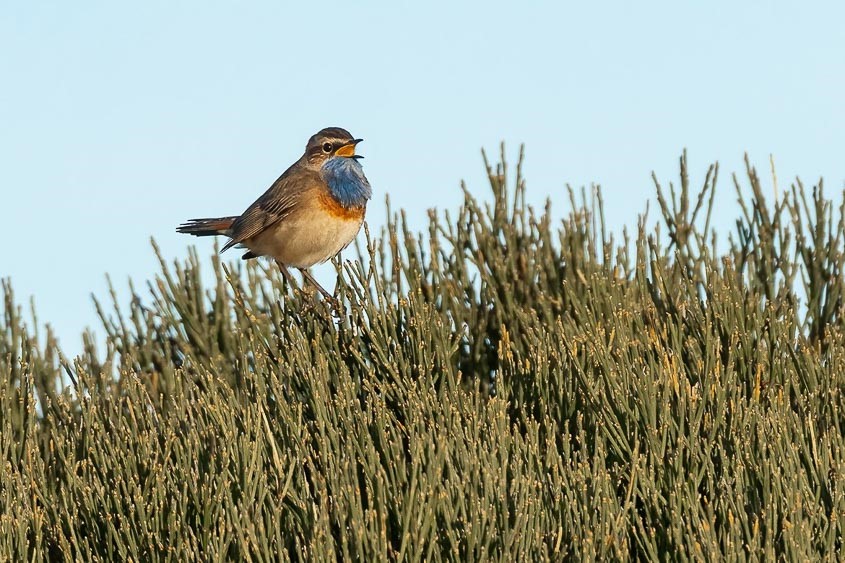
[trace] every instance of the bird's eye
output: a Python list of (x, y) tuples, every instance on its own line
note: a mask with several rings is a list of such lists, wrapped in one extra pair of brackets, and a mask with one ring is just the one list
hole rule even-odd
[(333, 148), (332, 144), (327, 142), (328, 143), (324, 143), (322, 147), (323, 152), (327, 153), (331, 153)]

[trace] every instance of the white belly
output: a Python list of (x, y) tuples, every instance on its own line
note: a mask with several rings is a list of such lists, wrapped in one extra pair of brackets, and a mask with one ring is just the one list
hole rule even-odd
[(363, 216), (359, 219), (342, 219), (316, 210), (313, 212), (298, 214), (288, 217), (243, 244), (257, 255), (272, 257), (284, 265), (299, 268), (307, 268), (332, 258), (350, 243), (356, 236), (363, 222)]

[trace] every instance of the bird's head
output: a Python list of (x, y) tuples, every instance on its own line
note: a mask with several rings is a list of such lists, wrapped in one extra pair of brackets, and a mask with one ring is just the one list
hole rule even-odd
[(340, 157), (357, 159), (364, 158), (360, 155), (355, 154), (355, 146), (364, 139), (355, 139), (347, 130), (336, 127), (330, 127), (321, 130), (310, 138), (307, 144), (305, 152), (305, 157), (309, 165), (319, 167), (329, 159), (333, 157)]

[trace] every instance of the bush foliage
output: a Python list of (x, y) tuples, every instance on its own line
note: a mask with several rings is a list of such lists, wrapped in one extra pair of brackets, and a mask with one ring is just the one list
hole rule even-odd
[(427, 234), (410, 232), (402, 213), (394, 214), (379, 236), (363, 236), (357, 259), (337, 264), (339, 313), (302, 288), (288, 287), (272, 265), (213, 261), (213, 276), (201, 275), (198, 256), (168, 265), (143, 289), (131, 287), (132, 302), (96, 301), (106, 345), (86, 333), (84, 352), (73, 360), (64, 358), (50, 332), (25, 319), (6, 282), (0, 341), (0, 558), (74, 560), (494, 560), (787, 558), (841, 558), (845, 491), (843, 277), (843, 197), (837, 203), (798, 182), (783, 194), (766, 187), (749, 164), (746, 179), (732, 178), (742, 213), (720, 252), (710, 225), (719, 167), (710, 167), (700, 188), (692, 188), (682, 156), (679, 184), (656, 185), (660, 219), (654, 227), (642, 216), (635, 232), (615, 238), (605, 226), (600, 192), (570, 192), (571, 209), (560, 224), (526, 204), (522, 173), (488, 165), (492, 203), (478, 202), (468, 191), (457, 214), (431, 212)]

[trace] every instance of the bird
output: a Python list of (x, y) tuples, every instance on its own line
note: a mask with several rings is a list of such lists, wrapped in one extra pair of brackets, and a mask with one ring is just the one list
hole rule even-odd
[(356, 153), (356, 147), (363, 139), (355, 138), (345, 129), (338, 127), (326, 127), (309, 138), (303, 154), (260, 197), (238, 216), (191, 219), (177, 226), (177, 232), (201, 237), (222, 235), (230, 238), (221, 249), (221, 253), (235, 246), (247, 249), (242, 259), (268, 257), (275, 260), (285, 278), (291, 282), (290, 266), (299, 269), (304, 277), (317, 288), (328, 302), (333, 302), (333, 297), (309, 273), (308, 268), (331, 259), (353, 241), (363, 224), (367, 204), (373, 193), (360, 162), (362, 156)]

